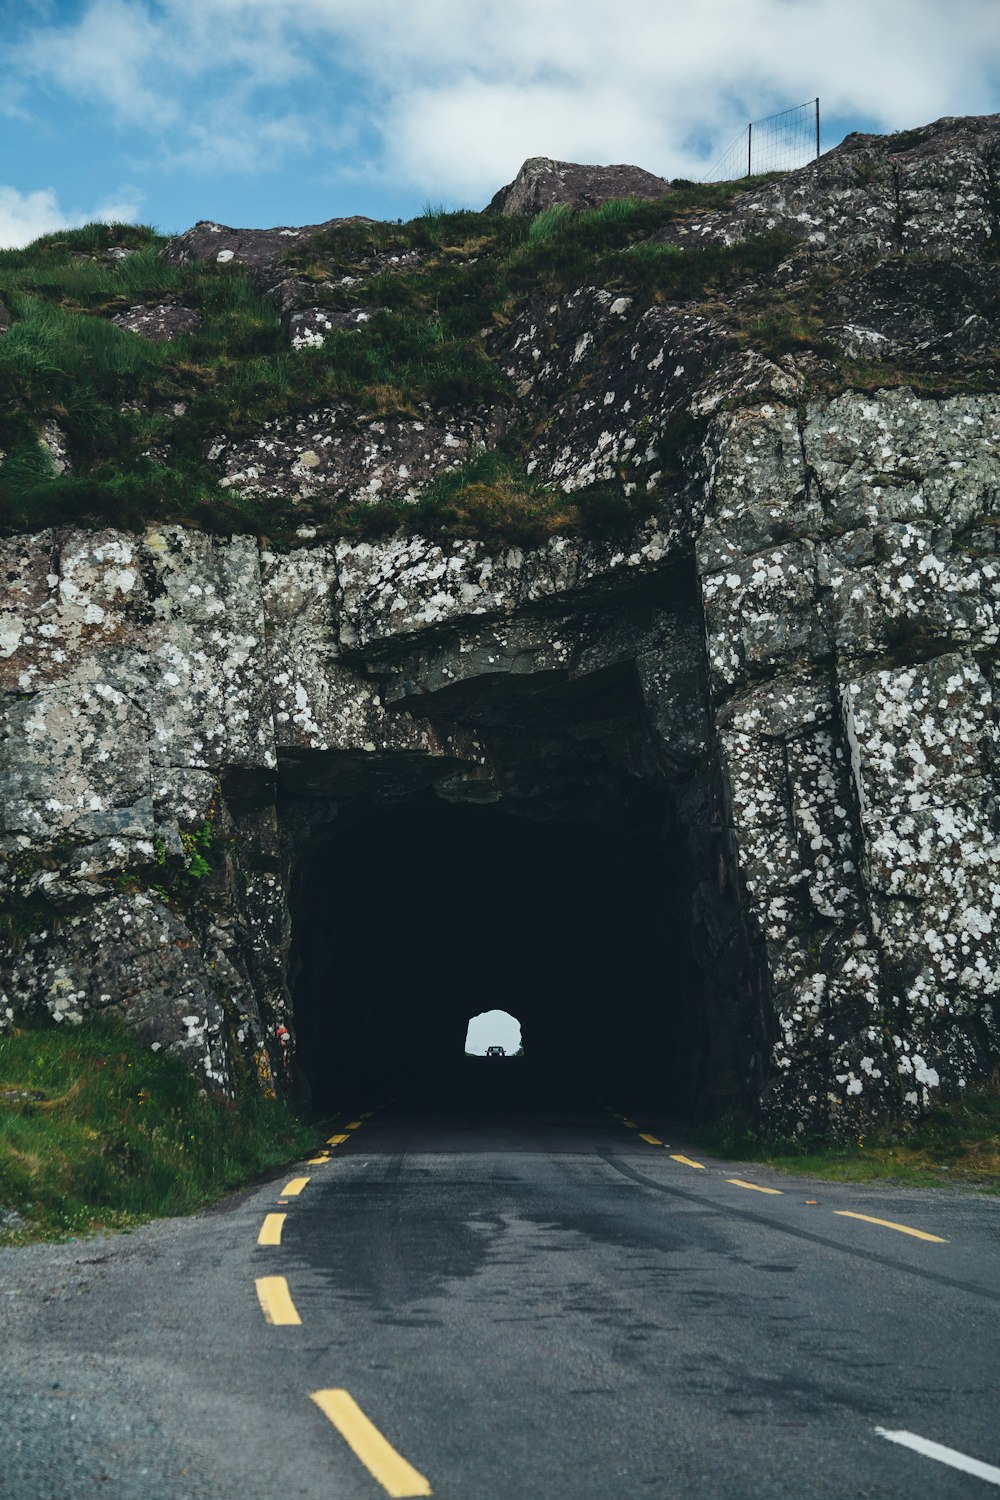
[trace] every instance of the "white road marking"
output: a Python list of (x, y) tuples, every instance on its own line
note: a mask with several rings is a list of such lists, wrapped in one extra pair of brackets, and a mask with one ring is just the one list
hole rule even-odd
[(970, 1457), (956, 1450), (904, 1430), (888, 1430), (877, 1426), (874, 1431), (880, 1436), (892, 1442), (911, 1449), (925, 1457), (935, 1460), (1000, 1487), (1000, 1468)]

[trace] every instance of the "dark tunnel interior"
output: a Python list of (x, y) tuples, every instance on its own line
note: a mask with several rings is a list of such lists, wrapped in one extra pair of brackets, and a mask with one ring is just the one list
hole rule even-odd
[(548, 1090), (653, 1100), (688, 1114), (705, 1052), (699, 980), (690, 940), (691, 886), (683, 841), (661, 791), (651, 784), (640, 814), (618, 831), (605, 822), (528, 817), (504, 805), (448, 804), (427, 791), (387, 806), (361, 800), (341, 806), (326, 838), (302, 855), (292, 893), (293, 940), (291, 974), (301, 1084), (317, 1114), (380, 1096), (448, 1087), (462, 1068), (469, 1016), (493, 1008), (511, 1011), (521, 1023), (525, 1058), (509, 1066)]

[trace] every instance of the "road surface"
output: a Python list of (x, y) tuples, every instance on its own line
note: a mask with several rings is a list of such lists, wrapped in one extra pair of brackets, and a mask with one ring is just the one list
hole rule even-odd
[(820, 1184), (707, 1158), (653, 1115), (627, 1119), (611, 1108), (511, 1088), (516, 1062), (474, 1070), (472, 1086), (345, 1115), (324, 1154), (193, 1219), (156, 1223), (127, 1236), (0, 1251), (0, 1500), (293, 1500), (365, 1500), (430, 1493), (444, 1500), (612, 1500), (757, 1497), (979, 1497), (1000, 1489), (1000, 1200), (968, 1194)]

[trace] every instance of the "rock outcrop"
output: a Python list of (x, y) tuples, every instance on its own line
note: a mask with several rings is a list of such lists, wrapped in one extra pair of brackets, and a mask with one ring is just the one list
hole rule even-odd
[(556, 161), (546, 157), (534, 157), (525, 162), (513, 182), (498, 191), (487, 207), (487, 212), (510, 215), (535, 215), (557, 204), (579, 211), (597, 207), (610, 200), (627, 198), (656, 199), (670, 191), (669, 181), (635, 166), (622, 164), (599, 166)]
[[(723, 249), (782, 234), (777, 266), (713, 296), (641, 299), (596, 285), (529, 297), (482, 336), (514, 394), (493, 409), (370, 420), (327, 404), (213, 446), (210, 458), (234, 492), (302, 499), (330, 484), (362, 503), (388, 494), (405, 503), (456, 462), (517, 436), (528, 475), (570, 497), (614, 481), (636, 508), (594, 537), (558, 536), (531, 548), (446, 536), (318, 539), (307, 525), (291, 550), (169, 526), (137, 535), (64, 529), (4, 540), (0, 662), (4, 726), (0, 844), (10, 944), (0, 967), (0, 1022), (40, 1011), (65, 1020), (108, 1006), (223, 1086), (280, 1073), (279, 1027), (296, 1030), (298, 870), (353, 810), (418, 801), (508, 807), (520, 818), (638, 830), (663, 840), (663, 942), (685, 947), (692, 965), (672, 1036), (700, 1081), (691, 1108), (740, 1093), (775, 1131), (850, 1130), (954, 1096), (1000, 1064), (1000, 378), (996, 369), (999, 119), (949, 120), (896, 138), (853, 137), (815, 164), (659, 230), (657, 243)], [(505, 214), (668, 190), (659, 179), (534, 160), (490, 207)], [(172, 255), (240, 254), (282, 299), (278, 243), (203, 224), (176, 243)]]
[(195, 331), (201, 326), (201, 316), (196, 310), (176, 304), (140, 304), (114, 315), (111, 320), (116, 325), (156, 342), (172, 339)]

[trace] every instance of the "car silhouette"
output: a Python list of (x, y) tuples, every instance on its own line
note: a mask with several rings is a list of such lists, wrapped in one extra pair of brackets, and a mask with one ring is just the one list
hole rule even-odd
[(492, 1045), (487, 1047), (485, 1055), (489, 1057), (504, 1059), (506, 1055), (505, 1049), (499, 1045)]

